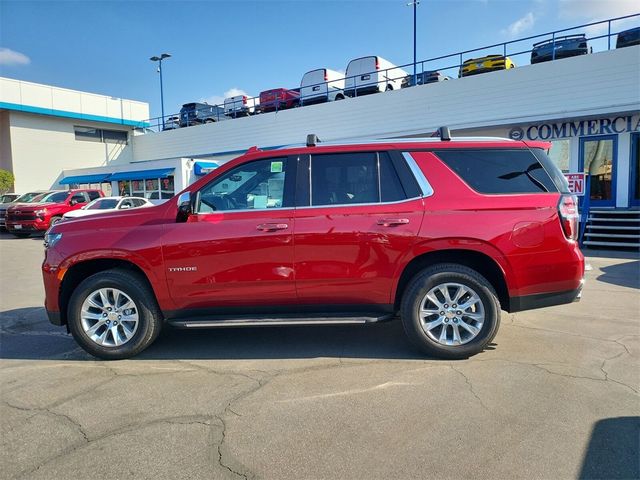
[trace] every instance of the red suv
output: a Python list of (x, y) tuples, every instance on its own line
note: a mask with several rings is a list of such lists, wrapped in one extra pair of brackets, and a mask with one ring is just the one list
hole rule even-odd
[(308, 145), (264, 152), (255, 148), (196, 182), (164, 205), (58, 223), (45, 235), (46, 255), (43, 266), (47, 313), (52, 323), (67, 326), (79, 344), (93, 355), (107, 359), (127, 358), (140, 352), (153, 342), (164, 324), (188, 328), (237, 326), (368, 323), (389, 320), (399, 315), (409, 338), (427, 354), (447, 358), (464, 358), (482, 351), (498, 331), (501, 309), (512, 312), (572, 302), (580, 298), (585, 262), (576, 242), (577, 226), (576, 199), (569, 192), (565, 178), (544, 152), (550, 144), (496, 139), (420, 139), (316, 146), (312, 135)]
[(6, 218), (6, 229), (15, 236), (23, 238), (37, 232), (44, 232), (53, 224), (57, 223), (65, 213), (78, 209), (95, 199), (103, 196), (103, 192), (99, 190), (81, 190), (77, 189), (65, 191), (52, 191), (34, 203), (12, 205), (7, 209)]

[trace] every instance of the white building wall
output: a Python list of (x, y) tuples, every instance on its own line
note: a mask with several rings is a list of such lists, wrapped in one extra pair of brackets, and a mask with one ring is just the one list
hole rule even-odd
[(11, 111), (5, 111), (9, 118), (9, 133), (11, 145), (11, 156), (13, 172), (16, 179), (15, 188), (17, 192), (25, 192), (31, 190), (53, 188), (62, 177), (62, 170), (81, 168), (91, 166), (104, 166), (110, 164), (126, 164), (132, 160), (131, 151), (129, 145), (84, 141), (75, 139), (74, 125), (79, 126), (129, 131), (132, 129), (118, 125)]
[(193, 156), (240, 150), (255, 145), (265, 147), (304, 142), (307, 133), (315, 133), (323, 140), (335, 140), (366, 136), (373, 137), (430, 133), (440, 126), (447, 125), (455, 130), (511, 124), (530, 123), (563, 118), (596, 116), (640, 110), (640, 46), (626, 48), (457, 79), (374, 95), (198, 126), (136, 136), (132, 142), (134, 160)]
[(103, 121), (108, 118), (113, 122), (119, 122), (123, 124), (138, 123), (149, 118), (149, 108), (147, 103), (91, 93), (72, 90), (46, 85), (0, 77), (0, 108), (5, 108), (40, 113), (53, 113), (48, 111), (66, 112), (75, 116), (103, 117), (89, 119)]

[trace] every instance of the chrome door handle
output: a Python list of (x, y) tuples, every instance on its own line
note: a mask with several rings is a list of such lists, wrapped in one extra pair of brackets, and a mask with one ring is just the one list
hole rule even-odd
[(260, 224), (256, 226), (257, 230), (262, 231), (270, 231), (285, 230), (288, 228), (288, 224), (284, 223), (267, 223), (263, 224)]
[(392, 226), (405, 225), (409, 223), (409, 219), (405, 218), (386, 218), (382, 219), (378, 219), (377, 224), (383, 226), (388, 227)]

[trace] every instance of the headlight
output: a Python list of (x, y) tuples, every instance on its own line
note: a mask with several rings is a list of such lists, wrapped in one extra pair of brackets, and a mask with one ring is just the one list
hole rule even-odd
[(50, 248), (54, 246), (62, 237), (62, 233), (52, 233), (46, 232), (44, 238), (44, 244), (45, 248)]
[(46, 216), (47, 210), (45, 209), (40, 209), (42, 210), (37, 210), (34, 212), (36, 216), (43, 218)]

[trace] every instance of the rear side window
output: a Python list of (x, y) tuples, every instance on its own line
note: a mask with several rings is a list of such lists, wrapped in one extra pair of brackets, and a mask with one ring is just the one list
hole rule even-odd
[(532, 151), (551, 178), (558, 191), (562, 193), (570, 193), (568, 181), (562, 172), (544, 150), (539, 148), (534, 148)]
[(384, 152), (361, 152), (357, 153), (313, 155), (311, 159), (311, 206), (361, 204), (400, 201), (408, 198), (392, 162), (388, 154)]
[(522, 149), (515, 150), (495, 149), (466, 149), (464, 150), (440, 150), (434, 152), (443, 162), (457, 174), (472, 188), (478, 192), (489, 194), (535, 193), (552, 192), (557, 192), (558, 189), (543, 166), (531, 151)]
[(88, 192), (89, 200), (94, 200), (100, 197), (100, 194), (96, 191), (90, 191)]

